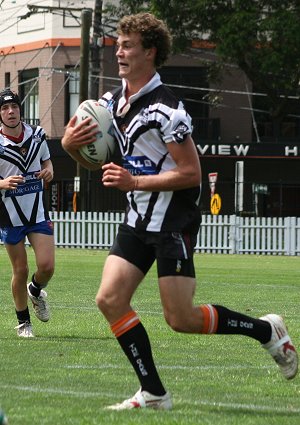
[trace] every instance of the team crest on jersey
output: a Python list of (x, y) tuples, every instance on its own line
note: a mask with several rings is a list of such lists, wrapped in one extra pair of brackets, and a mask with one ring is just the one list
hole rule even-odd
[(127, 127), (127, 125), (126, 124), (122, 124), (120, 127), (120, 132), (121, 130), (122, 134), (125, 134)]
[(20, 147), (20, 152), (23, 157), (25, 157), (27, 154), (27, 150), (28, 152), (27, 148), (23, 147), (21, 149)]
[(188, 132), (189, 128), (188, 127), (184, 122), (180, 122), (175, 129), (171, 134), (175, 136), (176, 140), (179, 142), (183, 141), (184, 135)]
[(0, 147), (0, 154), (4, 154), (5, 150), (5, 147), (1, 146)]

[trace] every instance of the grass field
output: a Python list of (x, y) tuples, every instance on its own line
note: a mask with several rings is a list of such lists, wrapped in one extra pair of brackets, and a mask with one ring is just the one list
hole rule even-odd
[[(255, 341), (241, 336), (209, 336), (176, 334), (167, 327), (162, 316), (154, 268), (144, 281), (134, 299), (134, 306), (149, 333), (156, 362), (163, 380), (173, 397), (174, 410), (165, 412), (148, 410), (117, 412), (106, 411), (104, 407), (133, 395), (138, 388), (138, 381), (104, 320), (96, 308), (94, 301), (106, 252), (90, 250), (57, 249), (56, 272), (48, 288), (52, 311), (51, 321), (45, 324), (38, 321), (32, 313), (32, 319), (36, 338), (29, 340), (18, 338), (14, 329), (16, 321), (10, 289), (10, 265), (4, 248), (0, 246), (0, 290), (1, 312), (0, 353), (1, 364), (0, 404), (8, 416), (10, 425), (95, 425), (105, 424), (128, 425), (173, 425), (177, 424), (252, 425), (300, 424), (300, 375), (291, 381), (285, 381), (272, 359)], [(295, 344), (300, 347), (300, 329), (299, 325), (300, 257), (207, 255), (195, 255), (198, 283), (195, 301), (217, 303), (257, 317), (270, 311), (284, 315)], [(28, 251), (32, 272), (35, 266), (30, 247)]]

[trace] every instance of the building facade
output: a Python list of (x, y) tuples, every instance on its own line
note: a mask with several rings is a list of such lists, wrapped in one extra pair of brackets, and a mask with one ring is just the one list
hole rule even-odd
[[(28, 123), (41, 125), (46, 131), (55, 171), (55, 178), (48, 191), (50, 210), (70, 210), (74, 209), (107, 211), (124, 209), (124, 196), (117, 191), (105, 189), (101, 186), (99, 173), (92, 173), (81, 169), (62, 150), (60, 142), (66, 124), (78, 105), (80, 97), (80, 62), (82, 51), (82, 9), (91, 10), (90, 47), (99, 50), (99, 62), (93, 73), (89, 68), (89, 81), (97, 80), (97, 92), (88, 91), (90, 97), (97, 98), (101, 93), (118, 85), (119, 81), (116, 64), (114, 40), (111, 33), (95, 39), (93, 31), (95, 0), (74, 2), (61, 0), (37, 1), (31, 2), (20, 0), (13, 2), (4, 0), (0, 7), (0, 88), (9, 87), (19, 93), (22, 99), (23, 118)], [(300, 179), (298, 171), (300, 151), (299, 128), (299, 118), (294, 120), (293, 130), (286, 124), (286, 136), (277, 141), (268, 136), (267, 127), (258, 126), (261, 136), (257, 137), (257, 126), (253, 126), (253, 104), (252, 85), (241, 71), (233, 66), (228, 66), (218, 84), (209, 83), (206, 63), (212, 50), (203, 47), (191, 50), (189, 55), (174, 55), (160, 71), (162, 78), (183, 100), (193, 119), (194, 130), (193, 135), (201, 159), (203, 172), (203, 185), (202, 208), (204, 212), (211, 212), (212, 193), (208, 175), (212, 173), (217, 174), (214, 191), (219, 194), (222, 204), (219, 213), (228, 214), (260, 215), (273, 216), (300, 215)], [(243, 206), (237, 210), (236, 195), (237, 187), (236, 162), (243, 162), (244, 168), (241, 185), (243, 194)], [(81, 177), (81, 187), (74, 204), (74, 176)]]

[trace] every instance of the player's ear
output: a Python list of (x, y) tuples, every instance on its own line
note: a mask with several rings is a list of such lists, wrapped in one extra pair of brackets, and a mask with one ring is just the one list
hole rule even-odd
[(150, 59), (153, 59), (154, 61), (156, 54), (157, 50), (156, 47), (152, 47), (147, 49), (146, 50), (146, 57)]

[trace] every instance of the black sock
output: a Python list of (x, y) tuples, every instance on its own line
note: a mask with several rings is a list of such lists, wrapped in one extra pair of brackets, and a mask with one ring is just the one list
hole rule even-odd
[(155, 395), (164, 395), (166, 391), (162, 383), (158, 374), (153, 360), (150, 342), (146, 330), (140, 322), (138, 324), (117, 338), (119, 343), (134, 369), (137, 375), (141, 385), (141, 389), (149, 392)]
[(19, 323), (20, 324), (24, 324), (22, 323), (29, 322), (30, 324), (30, 315), (28, 307), (26, 309), (22, 311), (18, 311), (16, 310), (17, 319)]
[(29, 286), (30, 293), (34, 296), (39, 298), (40, 294), (42, 288), (36, 281), (34, 275), (32, 275), (32, 281)]
[(216, 305), (212, 306), (217, 310), (218, 314), (218, 326), (215, 334), (239, 334), (251, 337), (257, 340), (261, 343), (264, 344), (270, 341), (272, 332), (271, 327), (269, 323), (265, 321), (260, 319), (256, 319), (246, 315), (230, 310), (222, 306)]

